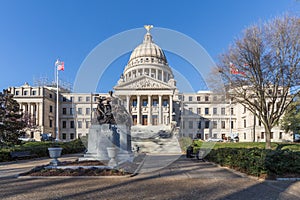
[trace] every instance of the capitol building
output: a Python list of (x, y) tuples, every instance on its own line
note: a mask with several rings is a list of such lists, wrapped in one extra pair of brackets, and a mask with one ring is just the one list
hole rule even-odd
[[(225, 139), (238, 136), (240, 141), (254, 141), (261, 142), (265, 141), (265, 133), (264, 128), (260, 121), (254, 117), (252, 113), (239, 104), (229, 102), (224, 95), (215, 94), (211, 91), (201, 91), (193, 93), (181, 93), (176, 86), (176, 80), (164, 52), (158, 45), (154, 43), (150, 30), (148, 29), (141, 43), (133, 50), (120, 78), (112, 90), (114, 96), (122, 100), (123, 104), (132, 117), (133, 126), (132, 131), (139, 132), (164, 131), (171, 132), (180, 137), (184, 136), (206, 140), (210, 138), (221, 138)], [(39, 141), (42, 133), (50, 134), (55, 138), (56, 114), (56, 87), (46, 86), (32, 86), (27, 83), (18, 87), (9, 87), (8, 90), (14, 95), (14, 99), (20, 104), (20, 107), (30, 118), (28, 126), (24, 131), (25, 137), (32, 138)], [(109, 96), (108, 94), (98, 93), (73, 93), (60, 88), (58, 109), (59, 111), (59, 136), (61, 141), (69, 141), (87, 135), (94, 115), (94, 111), (97, 106), (97, 97)], [(282, 141), (291, 140), (292, 142), (293, 137), (290, 133), (286, 133), (278, 127), (272, 128), (271, 141)]]

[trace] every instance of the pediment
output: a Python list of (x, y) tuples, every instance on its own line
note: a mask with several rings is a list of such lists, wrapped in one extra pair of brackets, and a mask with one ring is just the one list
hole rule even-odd
[(154, 90), (161, 89), (174, 89), (174, 88), (166, 83), (163, 82), (155, 79), (151, 77), (146, 76), (142, 76), (127, 82), (121, 83), (114, 87), (114, 89), (118, 90), (119, 89), (127, 89), (125, 90), (133, 89), (137, 89), (141, 90), (148, 89), (156, 89)]

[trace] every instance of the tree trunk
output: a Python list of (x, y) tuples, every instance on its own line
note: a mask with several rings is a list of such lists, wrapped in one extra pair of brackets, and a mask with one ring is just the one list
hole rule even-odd
[(266, 138), (266, 142), (265, 149), (271, 149), (271, 128), (270, 127), (266, 127), (265, 125)]

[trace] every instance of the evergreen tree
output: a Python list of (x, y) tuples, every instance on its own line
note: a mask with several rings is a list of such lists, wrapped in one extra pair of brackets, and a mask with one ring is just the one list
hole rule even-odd
[(297, 98), (289, 107), (283, 118), (280, 121), (281, 128), (285, 130), (287, 132), (293, 132), (295, 135), (296, 133), (300, 134), (300, 98)]
[(22, 119), (22, 114), (20, 110), (19, 105), (13, 98), (13, 95), (8, 92), (8, 90), (3, 90), (3, 92), (0, 92), (0, 144), (10, 145), (19, 143), (18, 139), (21, 135), (20, 131), (24, 128), (26, 124), (25, 123)]

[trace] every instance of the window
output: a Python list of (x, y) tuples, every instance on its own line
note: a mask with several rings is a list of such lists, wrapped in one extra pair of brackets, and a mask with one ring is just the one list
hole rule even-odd
[(90, 113), (90, 108), (86, 108), (86, 115), (89, 115)]
[(163, 106), (167, 106), (168, 104), (168, 100), (164, 99), (163, 102)]
[(66, 102), (67, 101), (66, 97), (63, 97), (63, 102)]
[(269, 94), (272, 94), (272, 90), (270, 88), (268, 91)]
[(82, 108), (78, 108), (77, 114), (80, 115), (82, 115)]
[(231, 108), (231, 115), (234, 115), (234, 108)]
[(70, 139), (73, 140), (74, 138), (75, 133), (74, 135), (74, 133), (70, 133)]
[(217, 115), (217, 108), (213, 108), (213, 114), (216, 115)]
[(209, 96), (205, 96), (205, 100), (206, 102), (209, 101)]
[(78, 102), (81, 102), (82, 101), (82, 97), (80, 95), (78, 98)]
[(82, 128), (82, 121), (78, 121), (78, 128)]
[(192, 101), (193, 100), (192, 96), (189, 96), (189, 101)]
[(23, 93), (23, 95), (27, 96), (28, 95), (28, 91), (25, 90)]
[(192, 115), (193, 113), (193, 108), (189, 108), (189, 115)]
[(202, 128), (202, 124), (200, 120), (198, 123), (198, 129), (201, 129)]
[(246, 128), (247, 127), (246, 120), (245, 118), (244, 120), (244, 128)]
[(66, 121), (62, 121), (62, 128), (66, 128)]
[(282, 132), (279, 132), (279, 139), (282, 139)]
[(264, 132), (261, 132), (261, 139), (264, 139), (264, 134), (265, 136)]
[(66, 133), (62, 133), (62, 139), (65, 140), (66, 140), (67, 136), (66, 138)]
[(64, 116), (65, 115), (67, 114), (66, 109), (67, 108), (62, 108), (62, 112)]
[(209, 121), (205, 121), (205, 128), (209, 128), (210, 121), (209, 123)]
[(152, 105), (155, 106), (159, 105), (158, 104), (158, 100), (157, 99), (153, 99)]
[(225, 126), (225, 121), (221, 121), (221, 128), (223, 128), (224, 130)]
[(86, 102), (90, 102), (90, 97), (88, 95), (86, 98)]
[(231, 129), (235, 128), (234, 127), (234, 123), (235, 122), (231, 121)]
[(148, 102), (148, 101), (144, 99), (142, 102), (142, 106), (147, 106)]
[(73, 102), (73, 97), (70, 97), (70, 102)]
[(89, 121), (86, 121), (85, 125), (86, 124), (85, 128), (89, 128), (90, 121), (89, 123)]
[(50, 113), (54, 112), (53, 111), (53, 107), (54, 106), (50, 105), (49, 110)]
[(246, 133), (244, 133), (244, 140), (248, 139), (246, 137)]
[(225, 101), (225, 96), (221, 96), (221, 101)]
[(70, 115), (73, 115), (73, 108), (70, 108)]
[(282, 94), (281, 90), (279, 90), (277, 91), (278, 95), (281, 95)]
[(201, 97), (199, 96), (197, 96), (197, 101), (201, 101)]
[(205, 115), (208, 115), (209, 113), (209, 108), (205, 108)]
[(197, 114), (201, 114), (201, 108), (197, 108)]
[(214, 96), (213, 99), (213, 101), (217, 101), (217, 96)]
[(19, 95), (19, 91), (15, 91), (15, 95), (18, 96)]
[(132, 104), (133, 107), (136, 107), (137, 105), (137, 99), (133, 99)]
[(53, 97), (52, 94), (49, 94), (49, 98), (52, 98)]
[(244, 107), (244, 109), (243, 113), (246, 113), (247, 109), (245, 105)]
[(49, 123), (49, 127), (52, 128), (53, 124), (53, 122), (50, 118)]
[(217, 121), (213, 121), (213, 128), (216, 129), (217, 127)]
[(36, 91), (34, 89), (32, 92), (33, 97), (34, 96), (36, 95)]
[(274, 135), (272, 131), (270, 134), (270, 139), (273, 139)]
[(193, 129), (193, 121), (189, 121), (189, 129)]
[(223, 108), (225, 107), (221, 108), (221, 115), (225, 115), (225, 108)]
[(74, 121), (70, 121), (70, 128), (74, 128)]

